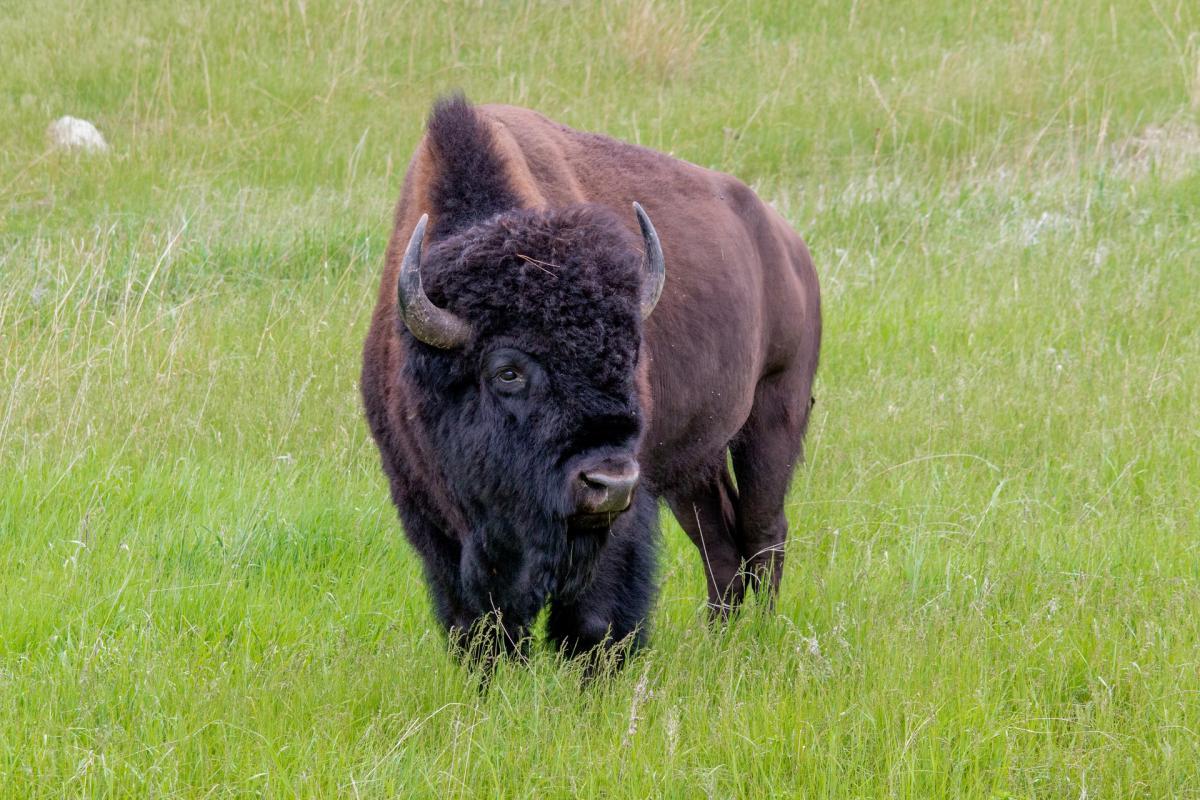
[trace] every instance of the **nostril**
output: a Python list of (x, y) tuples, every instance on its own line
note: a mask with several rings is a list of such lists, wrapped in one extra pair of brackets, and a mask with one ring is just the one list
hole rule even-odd
[(577, 505), (579, 511), (585, 513), (613, 513), (622, 511), (629, 507), (640, 476), (637, 463), (631, 461), (617, 464), (607, 463), (580, 472), (578, 476), (580, 489)]
[(582, 473), (579, 477), (585, 488), (594, 489), (603, 489), (607, 488), (608, 484), (601, 475), (591, 475), (587, 473)]
[(592, 488), (614, 490), (629, 488), (635, 485), (639, 477), (639, 471), (637, 465), (630, 465), (630, 467), (617, 471), (601, 470), (585, 472), (580, 476), (583, 482)]

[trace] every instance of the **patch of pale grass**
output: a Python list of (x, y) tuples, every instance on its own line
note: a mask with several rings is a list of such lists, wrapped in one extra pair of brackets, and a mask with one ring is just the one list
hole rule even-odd
[(693, 70), (705, 40), (712, 28), (718, 22), (720, 11), (709, 12), (697, 20), (687, 14), (685, 3), (668, 0), (623, 0), (613, 7), (617, 29), (617, 45), (623, 55), (637, 72), (659, 82), (685, 79)]
[(1143, 178), (1152, 172), (1169, 182), (1200, 171), (1200, 124), (1187, 117), (1180, 116), (1161, 124), (1150, 124), (1113, 146), (1112, 158), (1114, 167), (1121, 175), (1130, 179)]

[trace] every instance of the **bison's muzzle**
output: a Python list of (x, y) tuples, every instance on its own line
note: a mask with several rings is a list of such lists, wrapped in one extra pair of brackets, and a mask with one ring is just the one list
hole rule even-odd
[(629, 457), (611, 457), (580, 470), (574, 483), (575, 513), (577, 518), (595, 518), (612, 517), (629, 508), (640, 477), (638, 463)]

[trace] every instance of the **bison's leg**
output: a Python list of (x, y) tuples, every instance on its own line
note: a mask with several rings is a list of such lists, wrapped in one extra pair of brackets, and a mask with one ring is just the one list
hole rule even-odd
[(491, 612), (477, 617), (471, 624), (462, 626), (456, 625), (450, 629), (451, 652), (465, 664), (478, 672), (485, 687), (501, 658), (514, 656), (521, 660), (526, 659), (528, 652), (528, 628), (521, 626), (515, 626), (508, 623), (501, 612)]
[(543, 595), (520, 582), (520, 577), (524, 572), (519, 552), (510, 552), (509, 557), (490, 552), (484, 540), (488, 537), (475, 531), (462, 546), (459, 571), (467, 618), (465, 623), (456, 623), (454, 631), (470, 663), (483, 667), (487, 673), (499, 658), (513, 655), (523, 658), (527, 654), (529, 629), (543, 602)]
[(468, 596), (463, 583), (463, 549), (459, 542), (447, 536), (418, 509), (406, 504), (401, 513), (405, 534), (421, 558), (427, 585), (437, 618), (447, 633), (451, 652), (468, 663), (482, 667), (486, 673), (500, 656), (520, 652), (527, 630), (524, 625), (514, 623), (512, 617), (494, 609), (481, 607)]
[(780, 584), (788, 526), (784, 510), (784, 504), (793, 473), (801, 458), (802, 444), (811, 402), (811, 379), (798, 374), (785, 372), (764, 379), (759, 384), (750, 416), (730, 447), (740, 497), (736, 529), (737, 546), (744, 564), (748, 588), (757, 589), (765, 585), (769, 599), (773, 599)]
[(585, 589), (576, 597), (556, 597), (552, 600), (547, 625), (548, 638), (568, 657), (587, 656), (595, 659), (591, 667), (606, 660), (618, 667), (626, 652), (637, 649), (645, 642), (647, 618), (656, 592), (655, 570), (658, 541), (658, 501), (644, 491), (639, 491), (634, 507), (621, 520), (601, 552), (592, 579)]
[(467, 612), (462, 590), (460, 572), (461, 547), (457, 541), (447, 536), (418, 508), (406, 504), (399, 509), (405, 535), (421, 559), (425, 579), (438, 621), (448, 631), (469, 624), (472, 616)]
[(745, 590), (741, 568), (741, 559), (735, 537), (736, 515), (739, 498), (725, 465), (723, 452), (701, 475), (700, 479), (684, 490), (674, 490), (667, 495), (667, 501), (675, 517), (698, 549), (703, 565), (707, 583), (709, 609), (715, 616), (725, 617), (740, 603)]

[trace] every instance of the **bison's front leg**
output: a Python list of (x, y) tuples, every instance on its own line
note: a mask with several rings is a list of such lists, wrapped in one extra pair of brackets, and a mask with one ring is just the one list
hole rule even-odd
[(639, 492), (634, 507), (621, 518), (600, 553), (591, 581), (575, 597), (555, 597), (551, 604), (547, 630), (550, 640), (568, 657), (583, 656), (593, 660), (590, 668), (609, 659), (619, 667), (625, 654), (641, 647), (646, 640), (649, 611), (656, 594), (656, 565), (659, 534), (657, 500), (645, 492)]
[(501, 658), (513, 656), (524, 659), (527, 653), (527, 626), (515, 626), (507, 622), (500, 611), (479, 616), (473, 620), (452, 626), (449, 632), (452, 653), (469, 666), (480, 671), (486, 681)]
[(451, 634), (457, 650), (470, 663), (489, 669), (499, 657), (511, 655), (524, 656), (527, 650), (529, 628), (544, 602), (544, 596), (529, 584), (524, 556), (519, 549), (494, 543), (497, 538), (502, 542), (511, 540), (506, 537), (495, 537), (490, 541), (484, 534), (476, 534), (464, 544), (460, 561), (460, 583), (464, 600), (464, 614), (453, 624)]
[(470, 663), (491, 665), (500, 655), (520, 652), (527, 633), (528, 625), (537, 608), (531, 613), (494, 602), (494, 598), (503, 598), (510, 595), (499, 584), (499, 568), (489, 567), (478, 544), (465, 544), (447, 534), (418, 508), (406, 503), (400, 508), (405, 534), (421, 557), (427, 585), (438, 621), (447, 632), (452, 652)]
[(437, 619), (444, 629), (451, 633), (464, 630), (471, 625), (475, 615), (470, 612), (463, 588), (461, 571), (462, 547), (458, 540), (447, 533), (414, 504), (398, 502), (405, 535), (421, 558), (425, 580)]

